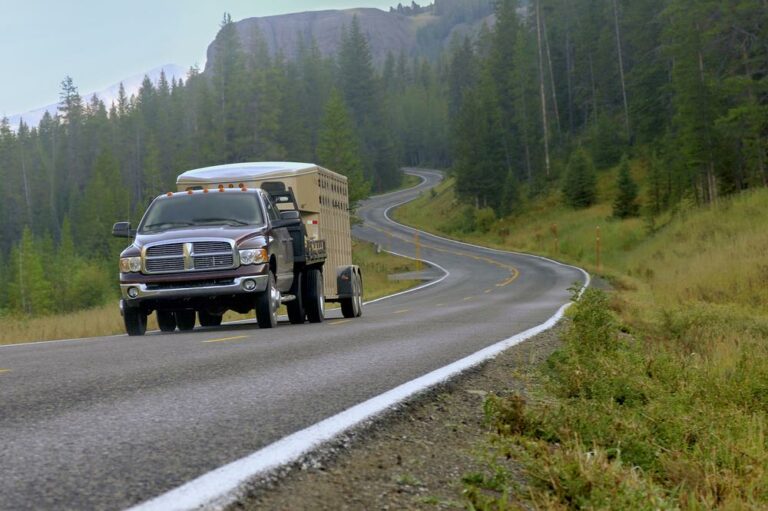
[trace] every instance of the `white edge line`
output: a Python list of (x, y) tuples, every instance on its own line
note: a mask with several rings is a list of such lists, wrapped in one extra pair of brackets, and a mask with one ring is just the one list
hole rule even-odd
[(155, 498), (133, 507), (128, 511), (148, 511), (185, 510), (203, 508), (221, 509), (239, 498), (250, 480), (259, 475), (297, 460), (303, 455), (351, 428), (375, 417), (397, 404), (496, 356), (507, 349), (553, 327), (562, 317), (571, 302), (561, 306), (556, 313), (545, 322), (476, 352), (466, 357), (399, 386), (306, 428), (283, 438), (247, 456), (205, 474)]
[[(133, 507), (128, 511), (149, 511), (184, 510), (204, 508), (220, 509), (237, 500), (245, 490), (248, 482), (257, 476), (297, 460), (305, 454), (352, 428), (381, 414), (396, 405), (469, 369), (495, 357), (503, 351), (555, 326), (573, 302), (562, 305), (547, 321), (478, 351), (468, 356), (406, 383), (270, 444), (247, 456), (216, 469), (148, 501)], [(590, 285), (591, 276), (583, 269), (541, 256), (491, 249), (486, 249), (500, 253), (512, 253), (541, 259), (581, 271), (585, 277), (585, 282), (579, 295)], [(366, 303), (370, 303), (421, 289), (438, 283), (451, 275), (448, 271), (432, 262), (424, 261), (441, 269), (446, 274), (436, 281)], [(482, 249), (486, 248), (425, 233), (436, 238)], [(389, 210), (396, 205), (385, 210), (385, 218), (394, 222), (388, 215)], [(407, 226), (403, 226), (413, 231), (424, 232)], [(391, 252), (411, 259), (415, 258)]]

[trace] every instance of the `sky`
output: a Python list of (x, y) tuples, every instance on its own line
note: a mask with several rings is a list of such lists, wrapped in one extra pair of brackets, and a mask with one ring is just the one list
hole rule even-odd
[(120, 2), (113, 0), (0, 0), (0, 117), (21, 113), (57, 102), (61, 80), (70, 75), (81, 94), (98, 91), (129, 77), (165, 64), (176, 64), (188, 69), (192, 64), (204, 68), (207, 45), (213, 41), (224, 13), (230, 13), (234, 21), (246, 18), (314, 10), (374, 7), (387, 10), (399, 0), (137, 0)]

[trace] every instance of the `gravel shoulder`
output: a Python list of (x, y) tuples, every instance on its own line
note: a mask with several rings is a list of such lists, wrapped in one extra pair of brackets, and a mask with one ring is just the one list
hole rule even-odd
[(488, 393), (504, 394), (513, 391), (525, 393), (525, 376), (560, 345), (559, 337), (564, 327), (562, 321), (557, 326), (506, 351), (495, 358), (445, 384), (431, 390), (389, 412), (385, 415), (347, 434), (296, 463), (253, 483), (246, 496), (230, 508), (237, 510), (321, 510), (464, 509), (462, 476), (481, 470), (487, 430), (483, 423), (482, 407), (484, 398)]

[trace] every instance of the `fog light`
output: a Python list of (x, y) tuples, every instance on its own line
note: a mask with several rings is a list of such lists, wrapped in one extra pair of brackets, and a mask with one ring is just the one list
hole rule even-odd
[(135, 298), (138, 296), (139, 292), (138, 288), (134, 287), (129, 287), (127, 293), (130, 298)]
[(255, 281), (251, 279), (247, 279), (242, 284), (244, 289), (249, 292), (255, 290), (256, 286), (256, 282)]

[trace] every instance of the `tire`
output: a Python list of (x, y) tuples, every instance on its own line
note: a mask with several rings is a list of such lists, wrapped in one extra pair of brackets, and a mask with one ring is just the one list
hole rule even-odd
[(145, 335), (147, 323), (147, 314), (143, 312), (140, 308), (134, 308), (126, 307), (123, 312), (123, 317), (126, 331), (129, 336), (140, 336)]
[(277, 310), (280, 304), (280, 294), (276, 287), (274, 275), (270, 271), (267, 289), (256, 296), (256, 315), (258, 324), (260, 328), (273, 328), (277, 326)]
[(194, 310), (184, 310), (175, 312), (175, 314), (177, 325), (180, 331), (190, 331), (194, 329), (195, 323), (196, 315)]
[(157, 320), (159, 327), (162, 332), (174, 332), (177, 325), (175, 316), (173, 312), (168, 311), (156, 310)]
[(312, 323), (321, 323), (324, 319), (324, 293), (322, 272), (319, 269), (313, 268), (307, 271), (305, 287), (305, 303), (307, 319)]
[(304, 324), (306, 313), (304, 305), (303, 288), (304, 273), (297, 273), (294, 277), (294, 282), (291, 291), (296, 298), (291, 301), (286, 303), (287, 313), (291, 324)]
[(200, 325), (205, 327), (220, 326), (223, 319), (223, 315), (219, 315), (211, 314), (202, 310), (198, 312), (198, 318)]
[(348, 318), (353, 318), (361, 316), (362, 312), (362, 308), (361, 287), (359, 277), (354, 272), (352, 275), (352, 296), (340, 300), (341, 308), (343, 317)]
[(357, 304), (356, 317), (361, 317), (363, 312), (363, 286), (362, 279), (360, 275), (356, 275), (357, 287), (357, 292), (355, 298)]

